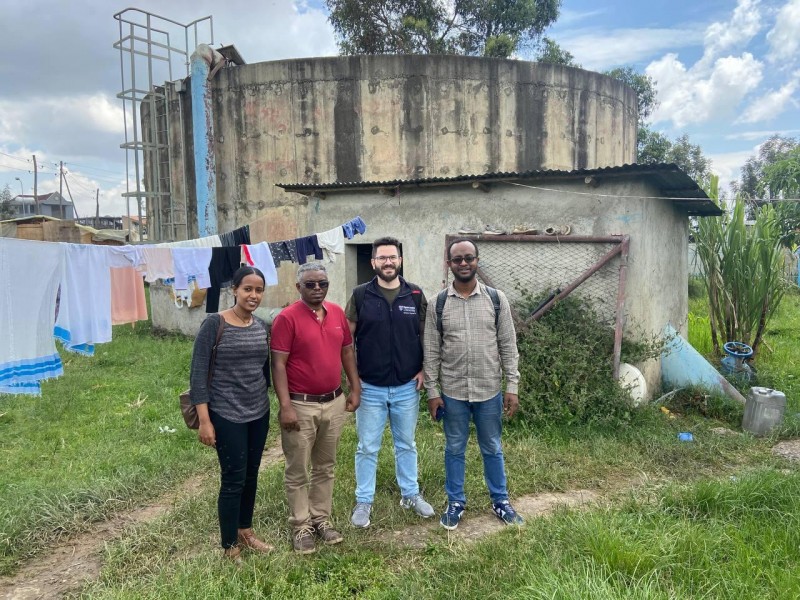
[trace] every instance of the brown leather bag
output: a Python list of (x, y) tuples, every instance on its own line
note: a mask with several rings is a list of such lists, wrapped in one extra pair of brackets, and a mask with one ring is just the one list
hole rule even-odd
[[(199, 417), (195, 406), (191, 402), (191, 390), (189, 389), (180, 394), (180, 407), (185, 422), (188, 428), (196, 430), (199, 429)], [(216, 340), (211, 352), (211, 357), (209, 365), (208, 382), (209, 388), (211, 383), (215, 366), (217, 347), (220, 341), (225, 325), (225, 318), (219, 315), (220, 320), (217, 332)]]

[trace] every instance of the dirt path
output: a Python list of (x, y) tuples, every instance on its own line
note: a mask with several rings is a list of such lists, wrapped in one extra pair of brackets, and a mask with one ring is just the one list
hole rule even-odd
[[(179, 487), (160, 497), (153, 503), (97, 524), (89, 531), (72, 537), (62, 543), (57, 543), (24, 566), (12, 577), (0, 578), (0, 597), (9, 600), (28, 600), (58, 598), (99, 576), (102, 565), (102, 551), (106, 543), (118, 538), (128, 529), (156, 519), (168, 512), (179, 499), (192, 495), (211, 484), (206, 476), (195, 476), (184, 481)], [(280, 443), (266, 451), (262, 460), (262, 471), (283, 459)]]
[[(535, 494), (514, 498), (514, 508), (528, 520), (540, 516), (552, 513), (560, 507), (576, 507), (594, 505), (603, 497), (601, 492), (590, 490), (574, 490), (569, 492)], [(467, 511), (463, 521), (456, 530), (447, 533), (448, 537), (457, 540), (468, 542), (476, 541), (485, 536), (503, 530), (506, 526), (487, 510), (479, 513)], [(383, 539), (389, 544), (400, 545), (412, 548), (425, 548), (429, 543), (441, 538), (443, 530), (439, 525), (437, 517), (430, 520), (398, 531), (387, 532)], [(621, 488), (615, 488), (613, 492), (618, 492)]]

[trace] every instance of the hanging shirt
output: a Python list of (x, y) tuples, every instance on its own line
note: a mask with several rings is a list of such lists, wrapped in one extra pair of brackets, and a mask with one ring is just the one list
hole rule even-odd
[(329, 262), (335, 262), (335, 255), (344, 253), (345, 246), (344, 239), (344, 232), (342, 226), (338, 226), (323, 233), (317, 233), (318, 244), (324, 252), (326, 257)]
[(238, 246), (251, 243), (250, 236), (250, 229), (248, 224), (232, 231), (220, 235), (221, 243), (223, 247), (232, 246)]
[(268, 244), (264, 242), (254, 245), (241, 245), (243, 262), (251, 266), (253, 266), (261, 270), (265, 277), (266, 286), (277, 285), (278, 281), (277, 273), (272, 255)]
[(364, 234), (366, 231), (366, 225), (359, 215), (353, 219), (346, 223), (342, 226), (344, 234), (347, 239), (352, 239), (355, 234)]
[(118, 246), (104, 245), (104, 247), (109, 256), (109, 266), (113, 268), (119, 268), (131, 266), (138, 267), (142, 265), (144, 261), (141, 247), (129, 245)]
[(194, 275), (198, 288), (209, 288), (211, 285), (208, 269), (211, 261), (212, 253), (212, 247), (206, 247), (204, 248), (171, 248), (175, 274), (174, 288), (181, 290), (188, 289), (188, 278)]
[(235, 271), (240, 267), (241, 255), (241, 251), (239, 246), (213, 248), (210, 264), (208, 268), (211, 284), (207, 292), (206, 299), (206, 313), (216, 313), (219, 309), (219, 299), (221, 288), (229, 285)]
[(274, 242), (269, 243), (269, 248), (271, 252), (276, 269), (279, 267), (281, 262), (288, 261), (296, 263), (298, 262), (297, 251), (295, 240), (284, 240), (286, 241)]
[(65, 245), (0, 237), (0, 280), (3, 284), (0, 288), (0, 393), (40, 395), (39, 381), (60, 376), (63, 372), (63, 366), (55, 346), (53, 335), (58, 287), (63, 272), (65, 257)]
[(168, 279), (174, 277), (174, 267), (171, 250), (166, 248), (151, 246), (142, 248), (143, 267), (145, 271), (145, 281), (152, 282), (161, 279)]
[(111, 285), (111, 306), (112, 324), (116, 325), (129, 323), (148, 319), (144, 288), (144, 282), (141, 274), (135, 267), (127, 267), (110, 269)]
[(65, 260), (61, 283), (60, 304), (54, 333), (65, 345), (68, 350), (89, 355), (94, 353), (93, 344), (109, 342), (112, 338), (110, 255), (107, 246), (76, 244), (63, 244), (65, 248)]
[(316, 235), (304, 237), (295, 239), (296, 251), (299, 264), (305, 264), (309, 255), (313, 254), (316, 260), (321, 260), (323, 257), (322, 251), (318, 243)]

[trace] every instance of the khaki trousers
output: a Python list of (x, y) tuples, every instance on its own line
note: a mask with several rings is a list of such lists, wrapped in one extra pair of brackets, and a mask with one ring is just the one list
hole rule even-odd
[(282, 450), (285, 456), (285, 485), (289, 509), (289, 523), (295, 532), (304, 525), (312, 525), (331, 519), (332, 499), (337, 446), (346, 417), (344, 394), (327, 403), (291, 401), (298, 418), (300, 431), (281, 431)]

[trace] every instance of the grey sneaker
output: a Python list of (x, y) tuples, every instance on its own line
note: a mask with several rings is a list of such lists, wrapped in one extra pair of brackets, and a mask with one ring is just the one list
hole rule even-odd
[(361, 528), (367, 528), (370, 524), (370, 517), (372, 505), (371, 503), (357, 503), (352, 512), (351, 519), (351, 523), (354, 527)]
[(424, 518), (431, 518), (435, 513), (433, 507), (425, 500), (421, 494), (416, 494), (415, 496), (402, 498), (400, 502), (400, 506), (405, 509), (413, 509), (416, 514)]

